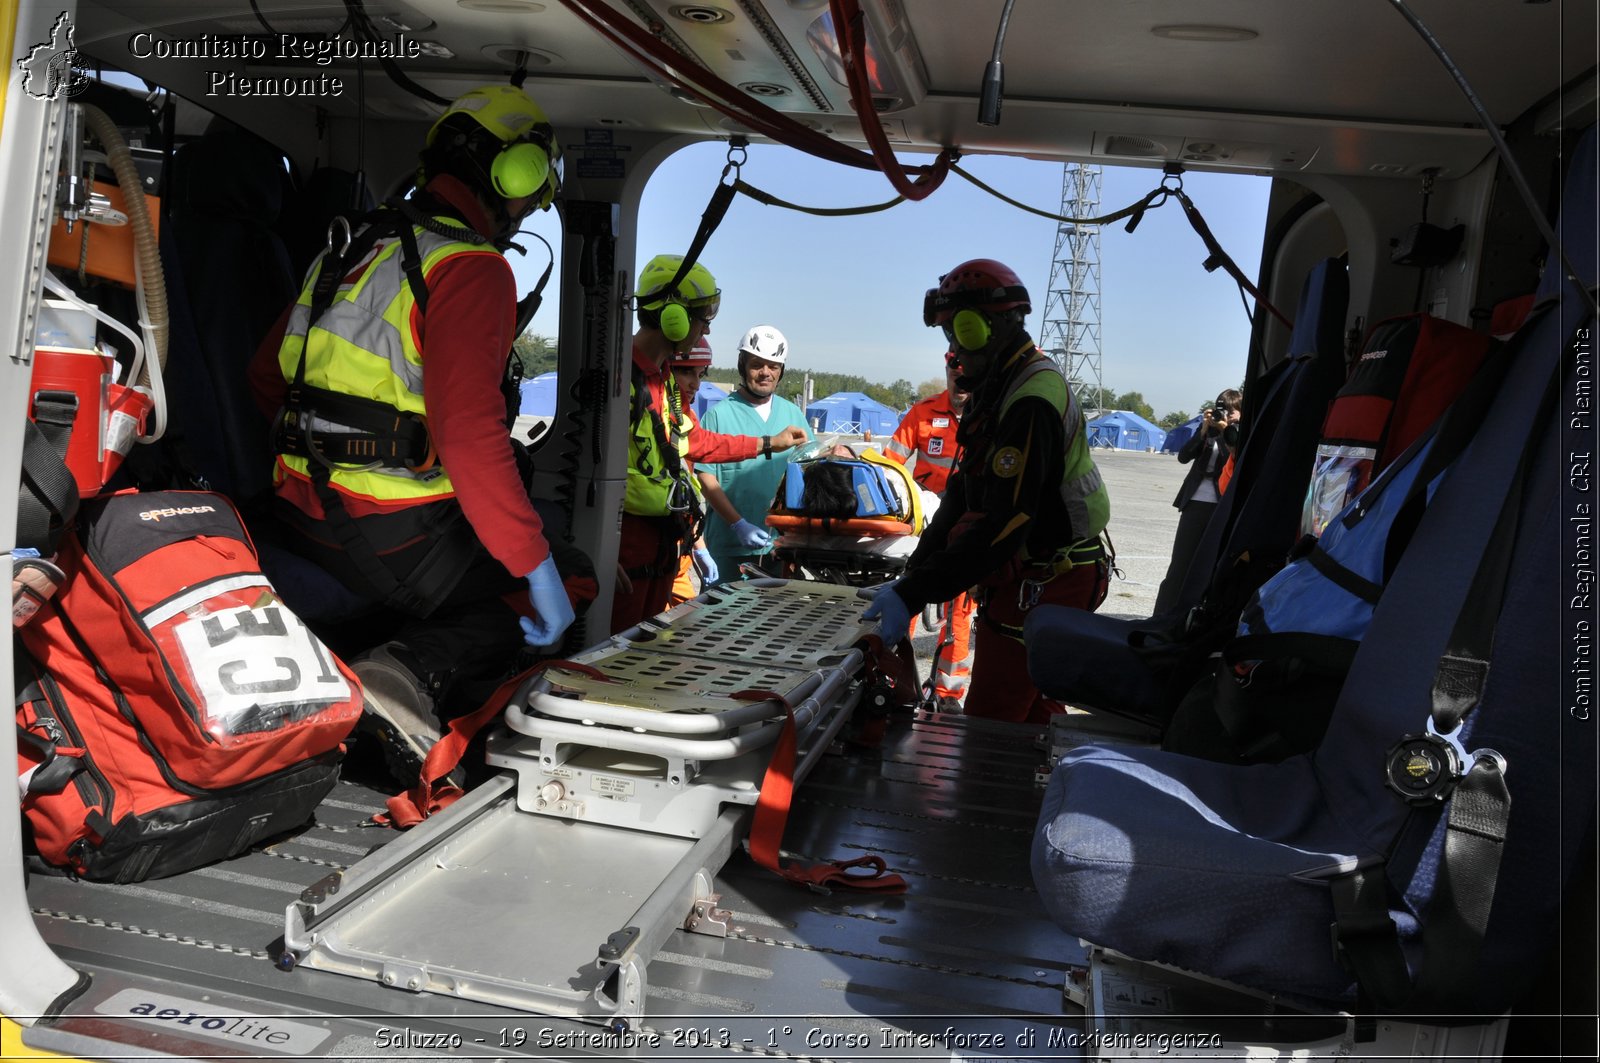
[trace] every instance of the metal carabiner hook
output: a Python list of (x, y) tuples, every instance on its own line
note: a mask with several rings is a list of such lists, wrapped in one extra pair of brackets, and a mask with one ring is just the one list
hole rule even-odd
[(721, 177), (726, 178), (731, 171), (735, 181), (739, 181), (741, 168), (748, 160), (747, 143), (741, 138), (734, 138), (730, 140), (723, 171)]
[[(332, 254), (336, 257), (342, 257), (350, 245), (353, 238), (352, 231), (348, 219), (342, 215), (336, 215), (330, 222), (327, 230), (324, 254)], [(342, 233), (342, 240), (335, 252), (335, 239), (336, 233)]]

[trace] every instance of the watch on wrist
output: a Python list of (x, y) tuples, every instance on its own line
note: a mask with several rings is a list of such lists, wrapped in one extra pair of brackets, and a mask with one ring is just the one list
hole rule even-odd
[(766, 458), (770, 459), (772, 454), (772, 443), (770, 435), (765, 435), (761, 437), (762, 441), (762, 456)]

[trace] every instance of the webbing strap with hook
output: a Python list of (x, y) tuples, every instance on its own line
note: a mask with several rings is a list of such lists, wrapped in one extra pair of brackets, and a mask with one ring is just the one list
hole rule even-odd
[(797, 750), (797, 739), (793, 707), (782, 694), (770, 690), (750, 689), (732, 693), (730, 698), (747, 701), (772, 701), (782, 706), (785, 718), (761, 786), (749, 837), (749, 855), (760, 866), (793, 883), (821, 892), (837, 888), (901, 894), (908, 885), (901, 876), (890, 872), (881, 856), (870, 854), (850, 860), (833, 860), (814, 863), (792, 862), (784, 864), (780, 848), (792, 801)]
[(1289, 329), (1293, 330), (1293, 322), (1264, 297), (1257, 287), (1248, 280), (1233, 259), (1224, 251), (1195, 205), (1180, 187), (1172, 193), (1182, 207), (1186, 217), (1210, 253), (1203, 267), (1209, 272), (1220, 266), (1259, 305), (1268, 311)]
[[(678, 269), (670, 280), (660, 291), (669, 294), (676, 293), (679, 285), (696, 263), (710, 237), (720, 225), (738, 190), (740, 168), (748, 159), (746, 140), (740, 136), (730, 139), (726, 162), (718, 183), (702, 215), (700, 223), (687, 251), (683, 256)], [(731, 172), (735, 178), (731, 182), (725, 180)]]
[(454, 803), (464, 792), (458, 787), (448, 782), (435, 786), (455, 770), (473, 737), (502, 713), (521, 686), (541, 672), (552, 668), (576, 672), (608, 683), (613, 679), (589, 665), (562, 659), (551, 659), (540, 662), (508, 679), (495, 689), (478, 709), (452, 720), (442, 736), (427, 752), (416, 786), (386, 800), (387, 812), (373, 815), (373, 822), (398, 829), (407, 829)]
[(737, 178), (733, 184), (736, 191), (766, 206), (776, 206), (781, 208), (823, 217), (840, 217), (869, 214), (886, 210), (905, 201), (904, 196), (897, 196), (881, 203), (855, 207), (828, 208), (810, 207), (787, 201), (753, 186)]

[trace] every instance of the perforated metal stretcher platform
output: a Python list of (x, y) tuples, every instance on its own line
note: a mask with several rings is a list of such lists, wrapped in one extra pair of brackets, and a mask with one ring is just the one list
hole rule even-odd
[(791, 717), (799, 743), (795, 779), (802, 779), (845, 722), (860, 693), (852, 678), (861, 670), (859, 601), (848, 587), (765, 579), (715, 589), (527, 681), (505, 712), (510, 733), (492, 740), (488, 760), (508, 772), (287, 909), (286, 952), (299, 965), (377, 980), (387, 985), (607, 1023), (637, 1021), (643, 1011), (648, 963), (667, 936), (698, 911), (697, 922), (721, 931), (711, 882), (742, 838), (776, 739)]

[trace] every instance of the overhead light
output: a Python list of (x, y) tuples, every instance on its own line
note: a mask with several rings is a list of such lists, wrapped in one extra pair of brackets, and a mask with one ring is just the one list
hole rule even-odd
[[(866, 67), (875, 109), (881, 111), (898, 109), (918, 103), (927, 93), (927, 80), (921, 57), (912, 34), (882, 28), (892, 16), (904, 17), (898, 6), (882, 0), (862, 4), (866, 19)], [(824, 12), (807, 27), (807, 41), (829, 76), (840, 85), (847, 86), (848, 81), (840, 49), (840, 40), (833, 23), (831, 12)], [(882, 39), (898, 42), (888, 49), (878, 47)]]
[(538, 13), (545, 10), (545, 5), (534, 0), (456, 0), (458, 6), (466, 10), (484, 13), (524, 14)]
[(487, 58), (501, 62), (513, 68), (519, 67), (528, 68), (549, 66), (559, 64), (563, 61), (563, 57), (556, 53), (519, 44), (492, 44), (483, 47), (480, 53)]
[(1253, 40), (1259, 36), (1258, 32), (1247, 28), (1200, 24), (1179, 24), (1153, 27), (1150, 32), (1157, 37), (1176, 40), (1207, 42), (1235, 42)]
[(668, 14), (676, 19), (701, 25), (714, 25), (733, 21), (733, 15), (728, 11), (708, 5), (686, 5), (676, 5), (668, 10)]

